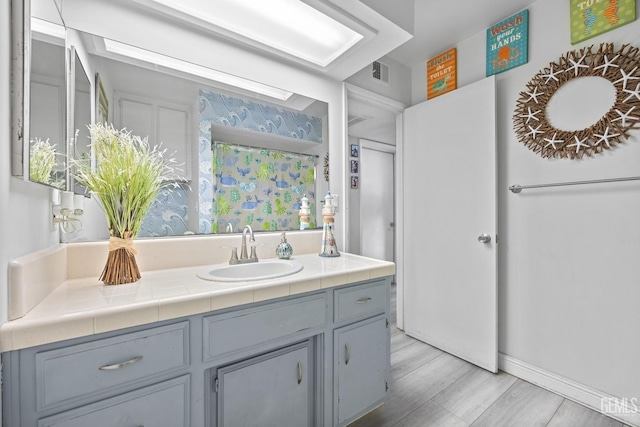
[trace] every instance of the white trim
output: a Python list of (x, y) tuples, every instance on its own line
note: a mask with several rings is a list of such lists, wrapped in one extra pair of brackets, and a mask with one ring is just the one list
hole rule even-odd
[(402, 103), (354, 85), (350, 83), (344, 83), (347, 90), (349, 99), (362, 102), (368, 105), (376, 106), (390, 112), (398, 113), (402, 113), (406, 107), (406, 105)]
[(396, 150), (395, 163), (396, 167), (395, 176), (395, 201), (396, 245), (395, 249), (396, 259), (396, 325), (400, 330), (404, 329), (404, 190), (404, 183), (402, 170), (404, 170), (404, 116), (403, 112), (398, 112), (396, 116)]
[[(342, 207), (338, 207), (337, 215), (341, 225), (342, 225), (341, 232), (337, 229), (339, 234), (342, 239), (343, 249), (346, 253), (350, 251), (350, 240), (351, 236), (349, 223), (350, 213), (350, 207), (349, 194), (350, 186), (349, 171), (346, 166), (350, 164), (350, 152), (348, 128), (348, 104), (349, 90), (345, 82), (342, 86), (342, 109), (343, 117), (342, 121), (343, 127), (342, 132), (341, 151), (337, 154), (341, 160), (338, 165), (341, 182), (340, 190), (342, 194)], [(329, 148), (330, 159), (336, 159), (336, 154)], [(334, 168), (330, 167), (330, 174)], [(340, 194), (334, 190), (334, 194)]]
[(396, 154), (396, 146), (394, 145), (379, 142), (364, 138), (359, 138), (360, 147), (378, 151)]
[[(548, 390), (589, 408), (601, 413), (601, 403), (602, 399), (611, 399), (616, 397), (567, 378), (532, 365), (499, 352), (499, 369), (510, 374)], [(605, 414), (610, 417), (632, 426), (640, 427), (640, 411), (634, 414)]]

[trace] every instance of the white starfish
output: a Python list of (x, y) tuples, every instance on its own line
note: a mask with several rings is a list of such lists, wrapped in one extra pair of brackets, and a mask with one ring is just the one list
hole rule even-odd
[(596, 67), (594, 67), (594, 71), (598, 69), (603, 68), (602, 76), (603, 75), (605, 75), (608, 70), (609, 67), (615, 67), (619, 68), (619, 65), (614, 64), (613, 61), (614, 61), (620, 56), (618, 55), (617, 55), (613, 58), (610, 61), (607, 57), (607, 55), (604, 55), (604, 59), (605, 63), (600, 65)]
[(581, 147), (585, 147), (588, 148), (591, 146), (588, 144), (584, 144), (585, 141), (587, 141), (588, 137), (583, 138), (585, 139), (580, 140), (576, 134), (574, 137), (576, 141), (576, 143), (566, 146), (569, 147), (576, 147), (576, 153), (578, 153)]
[(615, 109), (616, 113), (620, 116), (617, 118), (612, 120), (612, 122), (619, 121), (617, 120), (622, 120), (622, 126), (625, 127), (627, 126), (627, 119), (636, 120), (640, 120), (640, 118), (638, 117), (634, 117), (630, 115), (632, 111), (637, 107), (633, 106), (625, 113), (622, 113), (619, 109)]
[(608, 126), (605, 130), (604, 134), (598, 134), (594, 133), (593, 136), (599, 137), (598, 141), (595, 142), (594, 146), (597, 146), (603, 142), (606, 143), (607, 147), (611, 147), (610, 142), (609, 144), (609, 139), (621, 135), (619, 134), (609, 134), (609, 128)]
[(556, 143), (560, 143), (565, 141), (564, 140), (556, 139), (557, 133), (558, 132), (555, 132), (552, 138), (544, 138), (544, 142), (545, 140), (547, 143), (544, 148), (548, 147), (550, 145), (554, 148), (552, 149), (557, 149), (556, 144)]
[(586, 53), (584, 56), (580, 58), (577, 62), (572, 59), (569, 59), (569, 62), (571, 62), (572, 66), (567, 68), (564, 72), (569, 72), (570, 70), (574, 70), (575, 76), (578, 76), (580, 67), (581, 68), (589, 68), (589, 66), (585, 64), (582, 64), (582, 61), (586, 58)]
[(627, 82), (630, 80), (640, 80), (640, 77), (633, 76), (633, 75), (638, 68), (639, 67), (635, 67), (629, 74), (626, 74), (625, 70), (621, 69), (619, 70), (623, 77), (615, 81), (614, 84), (623, 81), (623, 90), (626, 89)]
[(638, 83), (635, 90), (624, 89), (623, 91), (630, 94), (623, 102), (628, 102), (626, 101), (634, 97), (638, 99), (640, 102), (640, 83)]
[(542, 125), (541, 123), (538, 127), (534, 128), (532, 126), (528, 126), (528, 127), (530, 130), (531, 131), (527, 133), (527, 135), (531, 135), (532, 139), (536, 139), (536, 135), (539, 134), (544, 134), (544, 131), (541, 131), (539, 130)]
[(529, 99), (525, 102), (527, 102), (533, 99), (536, 104), (538, 104), (538, 96), (540, 96), (543, 94), (538, 92), (538, 86), (534, 86), (534, 87), (533, 91), (529, 92), (525, 92), (526, 95), (529, 95)]
[(518, 117), (527, 118), (525, 124), (528, 124), (531, 119), (538, 121), (539, 121), (539, 118), (536, 117), (537, 114), (541, 112), (541, 110), (538, 110), (534, 112), (532, 112), (531, 107), (528, 107), (528, 114), (523, 114)]
[(545, 83), (547, 83), (550, 81), (549, 80), (553, 79), (558, 82), (560, 80), (555, 76), (563, 72), (563, 70), (559, 70), (554, 73), (553, 70), (553, 64), (551, 64), (549, 73), (545, 74), (542, 74), (541, 77), (546, 77)]

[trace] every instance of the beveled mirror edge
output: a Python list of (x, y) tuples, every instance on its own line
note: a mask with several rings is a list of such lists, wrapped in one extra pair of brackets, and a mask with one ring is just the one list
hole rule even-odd
[(30, 69), (29, 59), (30, 49), (30, 38), (25, 36), (30, 29), (30, 1), (12, 0), (11, 5), (11, 93), (12, 100), (11, 105), (11, 167), (13, 176), (28, 180), (29, 162), (25, 153), (28, 153), (29, 125), (28, 98), (30, 94), (29, 81), (26, 77)]
[[(66, 109), (65, 132), (66, 139), (65, 148), (65, 152), (69, 157), (73, 157), (72, 142), (74, 136), (75, 92), (76, 59), (78, 62), (76, 51), (76, 46), (65, 43), (65, 66), (67, 67), (66, 74)], [(68, 164), (65, 167), (65, 175), (66, 191), (73, 190), (73, 185), (71, 173), (71, 169)]]

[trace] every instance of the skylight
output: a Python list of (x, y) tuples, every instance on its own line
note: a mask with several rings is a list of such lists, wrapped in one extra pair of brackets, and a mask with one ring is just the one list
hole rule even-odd
[(362, 39), (362, 35), (348, 27), (299, 0), (263, 0), (255, 1), (223, 0), (149, 0), (193, 17), (317, 65), (325, 67)]
[(105, 49), (111, 53), (124, 56), (151, 63), (164, 67), (201, 77), (271, 97), (282, 100), (286, 100), (294, 94), (291, 92), (229, 74), (163, 55), (104, 38)]

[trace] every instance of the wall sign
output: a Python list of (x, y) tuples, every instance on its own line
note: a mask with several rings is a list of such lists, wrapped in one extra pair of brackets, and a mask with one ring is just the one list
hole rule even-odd
[(636, 0), (570, 0), (571, 44), (575, 44), (634, 21), (635, 19)]
[(528, 61), (528, 10), (524, 10), (487, 29), (486, 64), (486, 76), (496, 74), (527, 63)]
[(453, 48), (431, 59), (427, 63), (427, 99), (431, 99), (453, 90), (457, 89), (457, 65), (456, 48)]
[[(626, 44), (616, 51), (612, 42), (596, 48), (592, 46), (567, 53), (538, 72), (526, 85), (526, 90), (520, 93), (513, 118), (515, 131), (519, 140), (528, 148), (545, 158), (581, 158), (585, 155), (591, 156), (612, 148), (629, 137), (629, 131), (640, 124), (640, 49)], [(588, 76), (597, 76), (609, 80), (616, 89), (615, 104), (594, 124), (588, 128), (572, 131), (561, 130), (554, 127), (549, 123), (546, 112), (547, 103), (560, 87), (568, 81)]]

